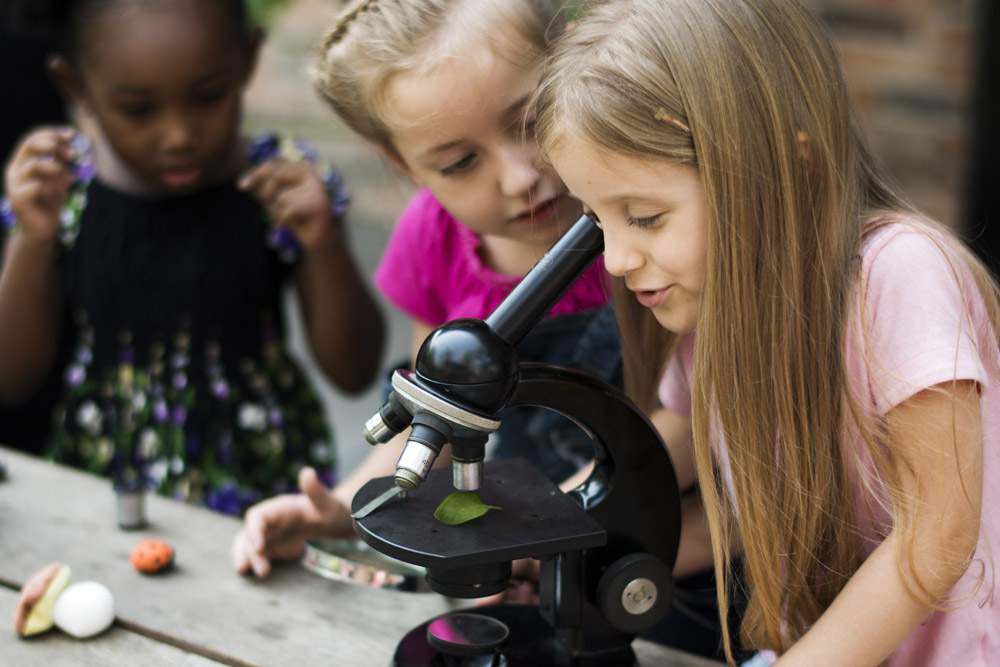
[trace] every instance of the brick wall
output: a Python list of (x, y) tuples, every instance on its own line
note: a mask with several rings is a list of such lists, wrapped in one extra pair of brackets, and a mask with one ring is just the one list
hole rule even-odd
[(905, 194), (925, 212), (956, 227), (962, 222), (969, 143), (969, 102), (974, 82), (975, 0), (804, 0), (829, 26), (839, 49), (849, 88), (875, 150)]

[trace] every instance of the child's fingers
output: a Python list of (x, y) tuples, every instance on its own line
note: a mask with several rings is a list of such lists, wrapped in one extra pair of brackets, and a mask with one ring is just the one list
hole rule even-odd
[(266, 162), (258, 166), (240, 178), (237, 185), (241, 189), (249, 192), (255, 194), (261, 183), (266, 180), (269, 174), (274, 168), (272, 162)]
[(245, 574), (249, 571), (250, 567), (249, 557), (247, 553), (247, 538), (245, 529), (241, 529), (234, 538), (231, 550), (231, 558), (234, 569), (240, 574)]
[(297, 164), (279, 160), (273, 160), (261, 164), (240, 179), (238, 185), (242, 189), (250, 192), (262, 200), (269, 200), (274, 198), (278, 193), (289, 185), (301, 180), (301, 169)]
[(239, 574), (247, 574), (251, 572), (261, 578), (270, 573), (270, 564), (267, 558), (257, 552), (253, 547), (247, 531), (244, 529), (239, 532), (234, 540), (232, 551), (232, 560), (234, 568)]
[(315, 470), (310, 467), (305, 467), (300, 471), (298, 480), (300, 488), (315, 508), (318, 515), (321, 519), (333, 518), (336, 514), (338, 502), (333, 497), (330, 491), (319, 479)]
[(68, 163), (56, 159), (50, 154), (44, 154), (29, 158), (15, 167), (12, 172), (12, 180), (16, 181), (37, 180), (41, 179), (54, 181), (60, 184), (67, 184), (73, 178)]
[(532, 582), (520, 580), (512, 579), (506, 590), (500, 593), (475, 600), (475, 606), (490, 606), (500, 604), (537, 604), (539, 600), (537, 589), (537, 585)]
[(271, 562), (266, 556), (252, 549), (246, 551), (250, 567), (257, 578), (263, 578), (267, 577), (271, 570)]
[(238, 572), (244, 573), (252, 570), (257, 577), (264, 577), (269, 574), (271, 567), (270, 562), (265, 553), (267, 524), (265, 512), (253, 511), (260, 508), (252, 508), (247, 514), (245, 524), (234, 543), (233, 558), (234, 565)]
[(30, 160), (36, 158), (45, 157), (67, 163), (75, 157), (71, 144), (74, 133), (71, 128), (46, 128), (32, 133), (23, 141), (13, 158), (14, 163)]
[(295, 229), (307, 224), (312, 220), (325, 213), (324, 202), (318, 202), (301, 199), (283, 197), (274, 204), (274, 223), (280, 227)]

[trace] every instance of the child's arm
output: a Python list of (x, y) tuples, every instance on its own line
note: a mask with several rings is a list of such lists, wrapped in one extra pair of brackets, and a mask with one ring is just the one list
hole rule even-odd
[[(404, 447), (409, 433), (408, 428), (386, 443), (375, 446), (356, 468), (332, 490), (325, 489), (311, 469), (304, 469), (299, 478), (301, 494), (286, 494), (260, 502), (247, 510), (244, 526), (233, 541), (232, 556), (234, 568), (241, 574), (253, 572), (256, 576), (263, 577), (269, 575), (272, 560), (284, 560), (301, 557), (306, 540), (323, 537), (346, 538), (354, 536), (355, 531), (350, 509), (353, 498), (361, 487), (371, 479), (394, 474), (396, 463)], [(434, 327), (414, 320), (413, 333), (413, 355)], [(445, 446), (434, 466), (450, 463), (450, 447)]]
[[(392, 475), (409, 433), (408, 429), (386, 443), (375, 446), (368, 455), (348, 477), (331, 490), (322, 485), (311, 468), (303, 469), (299, 477), (300, 494), (285, 494), (265, 500), (251, 507), (246, 513), (244, 525), (234, 539), (232, 547), (233, 566), (239, 574), (253, 573), (260, 578), (269, 575), (272, 561), (294, 559), (302, 556), (306, 540), (325, 537), (345, 539), (356, 535), (350, 507), (354, 496), (363, 485), (374, 478)], [(435, 466), (450, 461), (450, 448), (445, 446)]]
[(70, 128), (46, 128), (32, 133), (21, 143), (7, 167), (5, 175), (6, 190), (18, 230), (9, 236), (0, 281), (0, 401), (17, 402), (27, 398), (42, 381), (50, 368), (58, 345), (62, 298), (57, 261), (60, 214), (75, 177), (69, 164), (74, 157), (70, 144), (74, 131)]
[(307, 161), (290, 162), (276, 159), (263, 163), (240, 181), (240, 186), (252, 193), (268, 211), (277, 227), (290, 230), (302, 245), (304, 254), (295, 277), (311, 349), (318, 364), (338, 387), (349, 392), (357, 392), (365, 388), (374, 376), (381, 353), (384, 329), (381, 313), (360, 276), (343, 234), (340, 221), (331, 210), (331, 202), (314, 166)]
[[(919, 502), (912, 536), (902, 527), (895, 527), (883, 543), (865, 561), (820, 619), (780, 660), (779, 665), (879, 665), (929, 613), (927, 602), (939, 602), (964, 574), (977, 545), (982, 495), (982, 430), (979, 397), (974, 382), (962, 381), (918, 393), (889, 412), (891, 446), (908, 458), (912, 467), (898, 466), (905, 492)], [(928, 601), (913, 598), (907, 588), (916, 591), (915, 580), (926, 586)]]

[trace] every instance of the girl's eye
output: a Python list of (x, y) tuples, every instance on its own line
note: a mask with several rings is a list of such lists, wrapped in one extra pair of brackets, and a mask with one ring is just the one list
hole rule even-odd
[(631, 217), (628, 219), (628, 223), (631, 227), (633, 225), (640, 228), (646, 228), (654, 226), (658, 220), (660, 216), (653, 216), (651, 217)]
[(152, 112), (152, 105), (137, 104), (135, 105), (128, 105), (119, 107), (118, 111), (121, 115), (132, 118), (139, 118), (148, 115)]
[(476, 156), (473, 152), (467, 155), (441, 169), (440, 172), (443, 176), (447, 176), (467, 170), (472, 164)]
[(215, 91), (199, 94), (196, 98), (196, 103), (207, 106), (213, 105), (221, 100), (225, 97), (226, 93), (225, 91)]

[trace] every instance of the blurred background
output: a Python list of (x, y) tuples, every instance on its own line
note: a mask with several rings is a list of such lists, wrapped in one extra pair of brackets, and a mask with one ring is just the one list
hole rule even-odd
[[(1000, 59), (993, 35), (1000, 34), (1000, 4), (993, 0), (804, 0), (828, 25), (840, 51), (851, 92), (873, 146), (903, 191), (924, 211), (961, 231), (995, 267), (994, 255), (1000, 255), (999, 226), (995, 190), (999, 190), (1000, 108), (996, 86), (1000, 81)], [(251, 130), (278, 130), (308, 138), (326, 159), (343, 170), (354, 199), (349, 219), (352, 245), (369, 281), (395, 218), (413, 190), (372, 148), (354, 139), (312, 91), (308, 73), (316, 43), (341, 3), (336, 0), (294, 0), (272, 3), (266, 45), (248, 100), (248, 125)], [(329, 405), (344, 472), (350, 470), (369, 447), (360, 434), (363, 423), (378, 407), (381, 395), (377, 387), (356, 398), (344, 397), (317, 378)], [(408, 354), (409, 332), (406, 322), (382, 302), (390, 325), (390, 348), (384, 358), (385, 363)]]
[[(1000, 218), (995, 190), (1000, 189), (1000, 95), (995, 84), (1000, 83), (1000, 49), (993, 35), (1000, 34), (1000, 3), (996, 0), (803, 0), (829, 27), (840, 52), (851, 92), (873, 146), (901, 188), (923, 211), (959, 230), (994, 268), (1000, 267)], [(341, 0), (247, 0), (269, 33), (247, 99), (247, 131), (274, 131), (303, 138), (316, 147), (324, 161), (341, 168), (354, 199), (348, 222), (350, 242), (369, 284), (392, 225), (414, 188), (372, 149), (352, 136), (314, 94), (308, 73), (319, 38), (341, 6)], [(21, 94), (11, 103), (25, 77), (44, 78), (41, 56), (51, 45), (13, 38), (0, 20), (0, 61), (6, 104), (0, 106), (0, 128), (20, 128), (26, 121), (16, 115), (30, 108), (36, 122), (54, 122), (61, 115), (58, 98), (30, 99)], [(361, 434), (363, 422), (380, 406), (381, 390), (376, 386), (356, 398), (341, 395), (312, 370), (329, 411), (341, 456), (341, 472), (349, 471), (369, 449)], [(410, 333), (407, 322), (382, 301), (390, 332), (384, 364), (408, 355)], [(293, 348), (311, 370), (316, 368), (304, 351), (300, 329), (293, 325)], [(2, 135), (4, 157), (21, 129), (13, 136)], [(299, 321), (290, 300), (292, 324)], [(0, 0), (0, 19), (4, 16), (5, 0)]]

